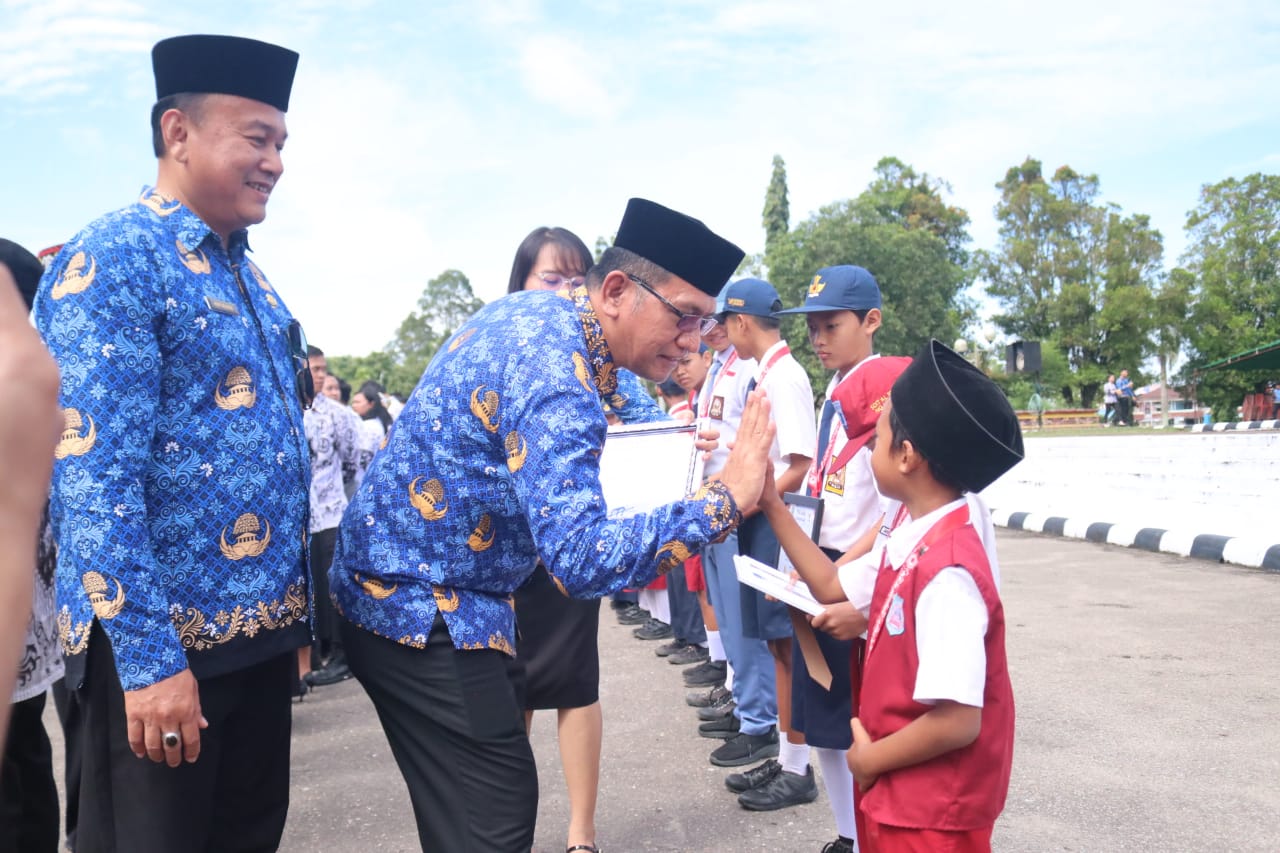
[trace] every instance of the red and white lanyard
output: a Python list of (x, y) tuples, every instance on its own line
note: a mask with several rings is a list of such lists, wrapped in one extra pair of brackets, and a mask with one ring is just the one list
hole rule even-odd
[[(893, 583), (883, 603), (872, 631), (868, 636), (867, 651), (868, 656), (874, 647), (882, 630), (892, 603), (898, 591), (913, 572), (919, 562), (919, 558), (934, 544), (946, 536), (970, 522), (969, 510), (967, 501), (964, 505), (953, 510), (932, 526), (898, 571)], [(900, 509), (893, 526), (895, 531), (906, 515), (906, 508), (904, 504)], [(887, 542), (879, 569), (881, 573), (888, 568), (888, 547)]]
[(777, 362), (782, 358), (790, 354), (789, 346), (784, 343), (781, 346), (760, 369), (759, 376), (755, 380), (757, 387), (763, 384), (768, 373)]
[(703, 419), (708, 417), (712, 401), (721, 382), (727, 375), (731, 375), (730, 367), (738, 360), (738, 354), (735, 348), (718, 371), (710, 389), (703, 397), (698, 408), (698, 416)]

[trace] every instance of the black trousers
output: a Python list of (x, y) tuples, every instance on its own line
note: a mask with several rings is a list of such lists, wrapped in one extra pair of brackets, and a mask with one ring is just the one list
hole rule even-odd
[(47, 695), (42, 694), (11, 705), (11, 714), (0, 773), (0, 853), (57, 853), (59, 839), (59, 802), (53, 774), (51, 745), (43, 724), (42, 717)]
[(707, 639), (700, 606), (696, 594), (688, 589), (684, 565), (680, 564), (667, 574), (667, 595), (671, 613), (671, 625), (674, 637), (680, 641), (692, 644), (705, 644)]
[(315, 634), (314, 657), (319, 657), (320, 661), (313, 661), (317, 666), (324, 660), (337, 653), (341, 648), (341, 639), (338, 635), (335, 609), (331, 601), (328, 574), (335, 551), (337, 527), (312, 533), (310, 541), (310, 569), (314, 594), (314, 630)]
[(384, 639), (340, 619), (348, 663), (372, 700), (394, 756), (407, 784), (423, 850), (453, 853), (514, 852), (531, 850), (537, 813), (538, 787), (536, 766), (524, 726), (523, 710), (510, 681), (511, 659), (497, 650), (456, 650), (442, 619), (438, 613), (424, 649), (416, 649)]
[(206, 851), (210, 853), (246, 853), (278, 849), (288, 810), (291, 721), (290, 674), (296, 670), (296, 655), (290, 651), (239, 671), (199, 680), (201, 709), (210, 726), (201, 733), (201, 754), (195, 763), (171, 768), (134, 755), (128, 744), (123, 694), (107, 637), (95, 621), (90, 640), (82, 696), (82, 766), (76, 853), (173, 853), (177, 851)]

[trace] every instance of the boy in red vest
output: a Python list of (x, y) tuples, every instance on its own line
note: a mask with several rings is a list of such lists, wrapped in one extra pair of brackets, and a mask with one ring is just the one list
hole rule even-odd
[(893, 386), (889, 401), (877, 424), (871, 465), (881, 494), (902, 501), (902, 513), (886, 544), (871, 603), (859, 717), (852, 720), (853, 744), (848, 754), (849, 767), (863, 793), (860, 806), (866, 819), (865, 853), (938, 850), (989, 851), (993, 825), (1004, 805), (1009, 783), (1014, 735), (1014, 706), (1004, 647), (1005, 619), (985, 548), (970, 521), (965, 492), (979, 492), (1024, 457), (1018, 419), (1001, 391), (977, 369), (935, 339), (925, 346)]

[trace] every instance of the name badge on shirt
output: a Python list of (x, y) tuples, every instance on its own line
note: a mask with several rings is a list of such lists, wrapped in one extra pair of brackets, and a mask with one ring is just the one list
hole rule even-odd
[(845, 489), (845, 473), (846, 467), (834, 472), (827, 476), (825, 483), (824, 490), (831, 493), (839, 496), (843, 496)]
[(885, 626), (890, 636), (898, 636), (903, 634), (905, 630), (904, 602), (900, 595), (895, 594), (892, 600), (888, 614), (886, 619)]
[(718, 420), (722, 419), (724, 410), (724, 396), (715, 396), (712, 399), (708, 412), (710, 418)]
[(213, 312), (229, 316), (238, 316), (240, 312), (235, 304), (208, 296), (205, 296), (204, 300), (207, 308)]

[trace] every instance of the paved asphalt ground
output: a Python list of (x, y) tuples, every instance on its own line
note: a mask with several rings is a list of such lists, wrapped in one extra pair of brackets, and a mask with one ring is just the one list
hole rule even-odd
[[(1013, 782), (1005, 811), (996, 828), (994, 847), (1000, 851), (1280, 851), (1280, 626), (1274, 613), (1280, 600), (1280, 574), (1003, 529), (998, 533), (1018, 723)], [(836, 836), (824, 794), (813, 804), (771, 813), (744, 812), (721, 783), (725, 772), (706, 761), (717, 742), (697, 737), (694, 712), (685, 705), (679, 671), (652, 654), (655, 643), (640, 642), (605, 609), (601, 619), (602, 693), (606, 731), (597, 841), (608, 853), (639, 851), (816, 851)], [(315, 692), (295, 709), (292, 807), (281, 850), (365, 853), (418, 850), (407, 795), (369, 703), (355, 681)], [(562, 851), (568, 808), (556, 752), (554, 714), (535, 718), (533, 737), (542, 789), (535, 851)]]

